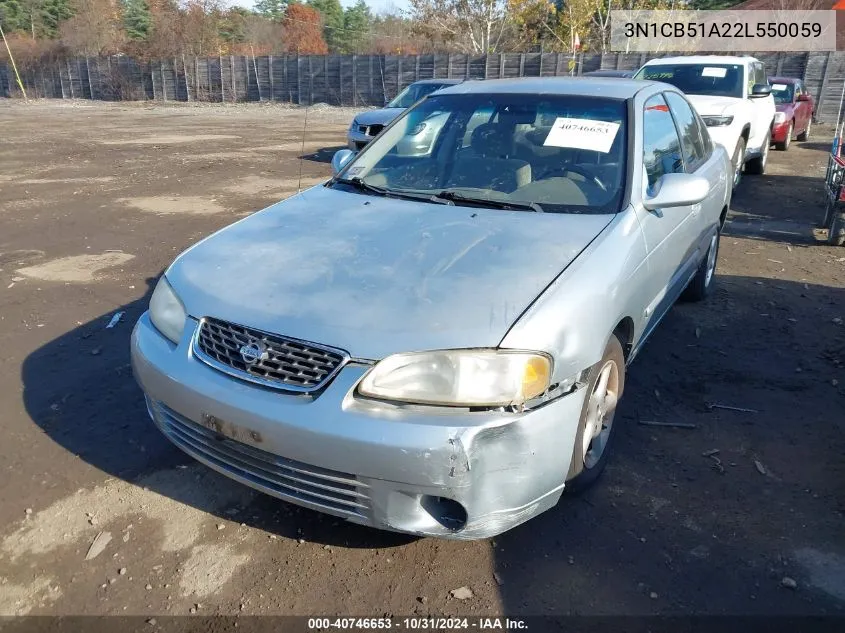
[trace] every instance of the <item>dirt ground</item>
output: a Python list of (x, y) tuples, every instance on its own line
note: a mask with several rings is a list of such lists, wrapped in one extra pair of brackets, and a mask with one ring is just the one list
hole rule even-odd
[[(723, 237), (717, 291), (705, 304), (675, 306), (632, 367), (620, 412), (622, 427), (608, 471), (592, 490), (493, 540), (457, 542), (410, 538), (357, 527), (252, 492), (198, 465), (166, 441), (151, 424), (129, 367), (129, 331), (148, 303), (151, 285), (178, 252), (214, 230), (295, 192), (300, 173), (308, 186), (327, 176), (332, 151), (342, 144), (352, 110), (312, 108), (308, 114), (304, 159), (300, 164), (305, 111), (281, 106), (174, 106), (0, 101), (0, 614), (255, 614), (432, 615), (845, 614), (845, 251), (820, 243), (821, 187), (830, 130), (814, 129), (815, 139), (772, 154), (768, 174), (743, 181)], [(683, 422), (695, 428), (647, 427), (642, 421)], [(473, 597), (458, 601), (449, 591), (468, 586)], [(95, 538), (106, 547), (89, 561), (85, 558)], [(126, 313), (114, 328), (106, 328), (113, 314)]]

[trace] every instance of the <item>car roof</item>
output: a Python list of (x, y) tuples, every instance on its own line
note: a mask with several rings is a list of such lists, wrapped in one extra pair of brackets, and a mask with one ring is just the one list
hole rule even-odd
[(681, 56), (658, 58), (650, 60), (645, 64), (646, 66), (660, 64), (674, 64), (678, 65), (687, 64), (738, 64), (743, 65), (752, 62), (759, 62), (756, 58), (748, 56), (703, 55), (698, 56)]
[(797, 78), (782, 77), (776, 76), (778, 77), (769, 77), (769, 82), (772, 83), (774, 82), (788, 84), (794, 84), (800, 82), (801, 80)]
[(597, 96), (614, 99), (627, 99), (632, 97), (638, 92), (648, 86), (657, 85), (657, 82), (618, 78), (584, 77), (523, 77), (525, 78), (467, 81), (438, 91), (438, 95), (459, 94), (545, 94), (579, 96)]
[(432, 79), (427, 79), (416, 81), (415, 80), (414, 85), (426, 85), (430, 84), (445, 85), (454, 85), (462, 83), (465, 79), (445, 79), (447, 78), (439, 79), (434, 78)]

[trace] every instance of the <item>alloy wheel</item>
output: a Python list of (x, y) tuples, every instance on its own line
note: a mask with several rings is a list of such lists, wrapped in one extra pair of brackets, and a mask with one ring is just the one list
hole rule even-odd
[(599, 372), (599, 377), (589, 400), (584, 432), (582, 439), (582, 455), (585, 468), (590, 469), (598, 463), (602, 456), (609, 440), (616, 408), (619, 398), (619, 368), (614, 360), (608, 360)]

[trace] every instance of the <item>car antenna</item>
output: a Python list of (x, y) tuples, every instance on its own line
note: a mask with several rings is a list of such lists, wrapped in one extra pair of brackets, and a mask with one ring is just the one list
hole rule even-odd
[(297, 193), (301, 193), (302, 173), (304, 156), (305, 138), (307, 127), (307, 121), (308, 113), (310, 105), (306, 106), (302, 133), (301, 148), (299, 160), (299, 171)]

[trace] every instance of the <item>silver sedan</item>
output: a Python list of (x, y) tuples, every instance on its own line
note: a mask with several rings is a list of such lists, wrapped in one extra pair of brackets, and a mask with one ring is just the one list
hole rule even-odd
[[(288, 502), (378, 528), (439, 537), (470, 539), (499, 534), (556, 505), (563, 491), (584, 489), (602, 473), (620, 421), (614, 416), (625, 385), (626, 368), (677, 298), (704, 299), (713, 287), (720, 232), (730, 201), (730, 162), (725, 150), (712, 144), (702, 122), (681, 93), (670, 85), (621, 79), (560, 79), (472, 81), (437, 92), (406, 112), (357, 156), (344, 149), (334, 158), (334, 178), (219, 231), (181, 254), (161, 278), (132, 336), (132, 363), (154, 423), (181, 449), (222, 474)], [(425, 153), (405, 156), (395, 149), (423, 121), (439, 127)]]

